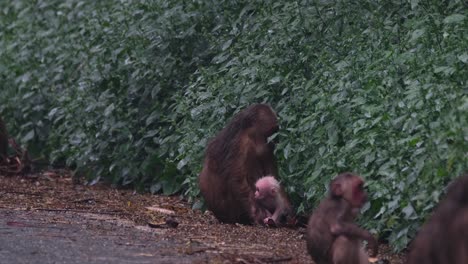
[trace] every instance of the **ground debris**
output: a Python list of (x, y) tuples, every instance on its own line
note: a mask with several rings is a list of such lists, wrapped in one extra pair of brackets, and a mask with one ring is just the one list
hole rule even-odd
[[(63, 171), (48, 171), (25, 177), (16, 176), (10, 177), (0, 177), (0, 208), (49, 213), (86, 216), (90, 219), (115, 220), (122, 224), (122, 229), (131, 226), (136, 226), (138, 230), (157, 234), (149, 244), (164, 241), (179, 241), (180, 246), (165, 249), (169, 255), (186, 256), (193, 259), (195, 263), (313, 263), (306, 251), (303, 228), (296, 229), (284, 228), (270, 228), (262, 226), (237, 225), (220, 223), (210, 212), (203, 212), (191, 209), (191, 205), (177, 196), (164, 196), (136, 193), (132, 190), (114, 189), (99, 183), (92, 186), (74, 185), (70, 174)], [(391, 259), (392, 264), (404, 263), (401, 255), (392, 254), (388, 246), (381, 245), (379, 254)], [(93, 232), (102, 232), (99, 226), (93, 226)], [(198, 262), (194, 259), (203, 259), (207, 261)]]

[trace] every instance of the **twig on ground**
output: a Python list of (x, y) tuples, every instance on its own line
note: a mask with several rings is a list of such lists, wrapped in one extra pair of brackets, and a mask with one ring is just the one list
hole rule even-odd
[(63, 209), (59, 209), (39, 208), (33, 208), (32, 210), (42, 211), (59, 212), (68, 212), (85, 213), (98, 214), (117, 215), (129, 215), (129, 214), (118, 210), (108, 211), (92, 211), (75, 209), (67, 208)]
[(282, 262), (291, 261), (293, 258), (289, 256), (288, 257), (270, 258), (262, 258), (261, 260), (265, 263), (273, 263)]

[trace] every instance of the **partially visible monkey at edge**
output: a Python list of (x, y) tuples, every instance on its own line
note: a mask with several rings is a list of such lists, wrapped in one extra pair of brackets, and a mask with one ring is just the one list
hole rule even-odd
[(464, 264), (468, 263), (468, 172), (451, 182), (448, 187), (446, 194), (425, 224), (421, 228), (416, 237), (410, 245), (410, 251), (407, 257), (407, 264)]

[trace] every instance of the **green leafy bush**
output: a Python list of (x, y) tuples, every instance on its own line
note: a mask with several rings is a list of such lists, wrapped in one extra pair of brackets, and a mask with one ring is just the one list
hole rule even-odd
[(178, 136), (173, 133), (177, 118), (172, 115), (173, 95), (187, 85), (192, 73), (200, 66), (209, 63), (213, 55), (200, 27), (210, 25), (209, 15), (196, 10), (196, 4), (188, 6), (172, 5), (163, 2), (154, 4), (69, 1), (17, 1), (15, 5), (2, 3), (2, 28), (7, 28), (2, 33), (2, 82), (2, 110), (9, 119), (9, 128), (21, 135), (25, 144), (37, 154), (45, 155), (56, 161), (76, 167), (79, 173), (97, 178), (102, 177), (117, 183), (150, 184), (153, 191), (163, 190), (167, 193), (177, 192), (184, 177), (176, 172), (174, 160)]
[(468, 167), (468, 102), (467, 89), (468, 37), (467, 6), (461, 1), (408, 1), (215, 1), (130, 1), (122, 2), (65, 0), (0, 2), (0, 113), (6, 119), (9, 129), (36, 155), (72, 166), (79, 173), (95, 179), (102, 178), (112, 182), (169, 194), (182, 191), (191, 198), (198, 194), (197, 182), (206, 143), (237, 111), (254, 102), (268, 102), (277, 110), (281, 127), (277, 149), (281, 177), (299, 212), (308, 213), (323, 196), (330, 178), (344, 170), (353, 170), (366, 177), (371, 200), (362, 220), (363, 225), (388, 238), (398, 251), (405, 246), (443, 194), (443, 186)]

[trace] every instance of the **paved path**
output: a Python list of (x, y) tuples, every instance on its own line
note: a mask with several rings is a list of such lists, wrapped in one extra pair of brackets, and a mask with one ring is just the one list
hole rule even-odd
[(111, 215), (101, 215), (68, 211), (23, 211), (0, 209), (0, 264), (19, 263), (136, 263), (206, 263), (206, 256), (202, 254), (189, 255), (183, 252), (184, 247), (180, 242), (163, 239), (164, 229), (152, 229), (148, 227), (137, 227), (130, 222)]

